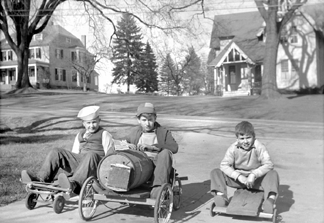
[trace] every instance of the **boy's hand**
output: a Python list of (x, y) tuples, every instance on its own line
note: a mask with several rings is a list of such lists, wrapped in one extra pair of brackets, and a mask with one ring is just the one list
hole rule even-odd
[(144, 151), (158, 152), (162, 149), (156, 147), (152, 145), (144, 144), (143, 144), (138, 145), (144, 148), (143, 152)]
[(248, 189), (252, 188), (254, 184), (256, 178), (254, 174), (252, 173), (250, 174), (249, 175), (247, 179), (246, 185)]
[(136, 150), (137, 150), (137, 146), (134, 144), (128, 144), (129, 149)]
[(237, 178), (239, 182), (240, 182), (245, 185), (246, 185), (247, 181), (247, 178), (241, 174), (241, 176), (240, 174), (238, 178)]

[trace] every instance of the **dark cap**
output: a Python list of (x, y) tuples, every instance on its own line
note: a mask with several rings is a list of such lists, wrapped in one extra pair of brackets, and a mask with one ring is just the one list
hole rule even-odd
[(156, 114), (155, 108), (153, 104), (151, 103), (142, 103), (144, 104), (140, 104), (138, 107), (137, 112), (137, 116), (139, 116), (144, 113), (152, 114)]

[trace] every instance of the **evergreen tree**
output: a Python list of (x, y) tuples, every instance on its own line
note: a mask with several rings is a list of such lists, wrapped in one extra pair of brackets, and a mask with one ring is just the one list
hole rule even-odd
[(127, 92), (129, 92), (130, 85), (134, 83), (136, 76), (140, 70), (140, 64), (139, 59), (140, 61), (142, 48), (144, 44), (141, 42), (142, 38), (141, 29), (137, 26), (135, 21), (133, 17), (128, 13), (123, 13), (121, 20), (117, 24), (116, 38), (114, 38), (113, 43), (113, 54), (112, 61), (115, 66), (113, 70), (113, 79), (112, 83), (118, 83), (127, 84)]
[(183, 67), (185, 74), (183, 83), (189, 94), (199, 94), (201, 89), (204, 85), (204, 79), (203, 75), (201, 71), (201, 61), (197, 54), (196, 53), (193, 47), (188, 48), (188, 54), (185, 58), (185, 60), (183, 64)]
[(176, 73), (176, 68), (174, 62), (171, 57), (170, 53), (168, 53), (165, 59), (161, 69), (160, 76), (159, 89), (167, 93), (168, 95), (176, 93), (174, 92), (175, 88), (173, 79), (173, 75), (174, 77)]
[(157, 91), (158, 89), (158, 80), (157, 78), (158, 74), (156, 71), (157, 67), (156, 60), (155, 56), (149, 43), (147, 43), (145, 49), (143, 53), (140, 61), (141, 63), (140, 71), (138, 75), (136, 77), (135, 83), (137, 87), (140, 91), (145, 91), (146, 93), (151, 92)]

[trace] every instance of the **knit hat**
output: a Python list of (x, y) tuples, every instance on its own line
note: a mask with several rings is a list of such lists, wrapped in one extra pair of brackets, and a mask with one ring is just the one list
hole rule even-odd
[(84, 121), (88, 121), (96, 119), (99, 115), (99, 108), (101, 107), (97, 106), (89, 106), (82, 108), (79, 112), (77, 116), (79, 118)]
[(140, 104), (138, 107), (137, 112), (137, 116), (139, 116), (144, 113), (152, 114), (156, 114), (155, 108), (153, 104), (151, 103), (142, 103), (144, 104)]

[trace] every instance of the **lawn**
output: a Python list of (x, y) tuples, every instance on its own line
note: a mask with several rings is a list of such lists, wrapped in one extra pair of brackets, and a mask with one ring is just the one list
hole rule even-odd
[[(9, 127), (12, 131), (0, 132), (0, 206), (22, 199), (27, 195), (23, 185), (19, 181), (21, 169), (29, 169), (35, 171), (40, 168), (42, 161), (50, 149), (56, 147), (71, 148), (75, 134), (82, 128), (81, 123), (75, 117), (79, 109), (85, 105), (95, 104), (100, 105), (102, 111), (115, 112), (124, 112), (135, 114), (136, 108), (141, 102), (151, 102), (156, 105), (158, 113), (173, 116), (177, 115), (190, 116), (194, 119), (200, 116), (225, 118), (280, 120), (323, 123), (324, 95), (286, 95), (278, 100), (261, 100), (257, 96), (226, 98), (211, 96), (177, 97), (167, 97), (147, 95), (109, 95), (91, 92), (87, 93), (72, 91), (39, 91), (39, 93), (18, 95), (1, 95), (1, 126)], [(125, 132), (125, 128), (116, 126), (109, 129), (117, 139)]]

